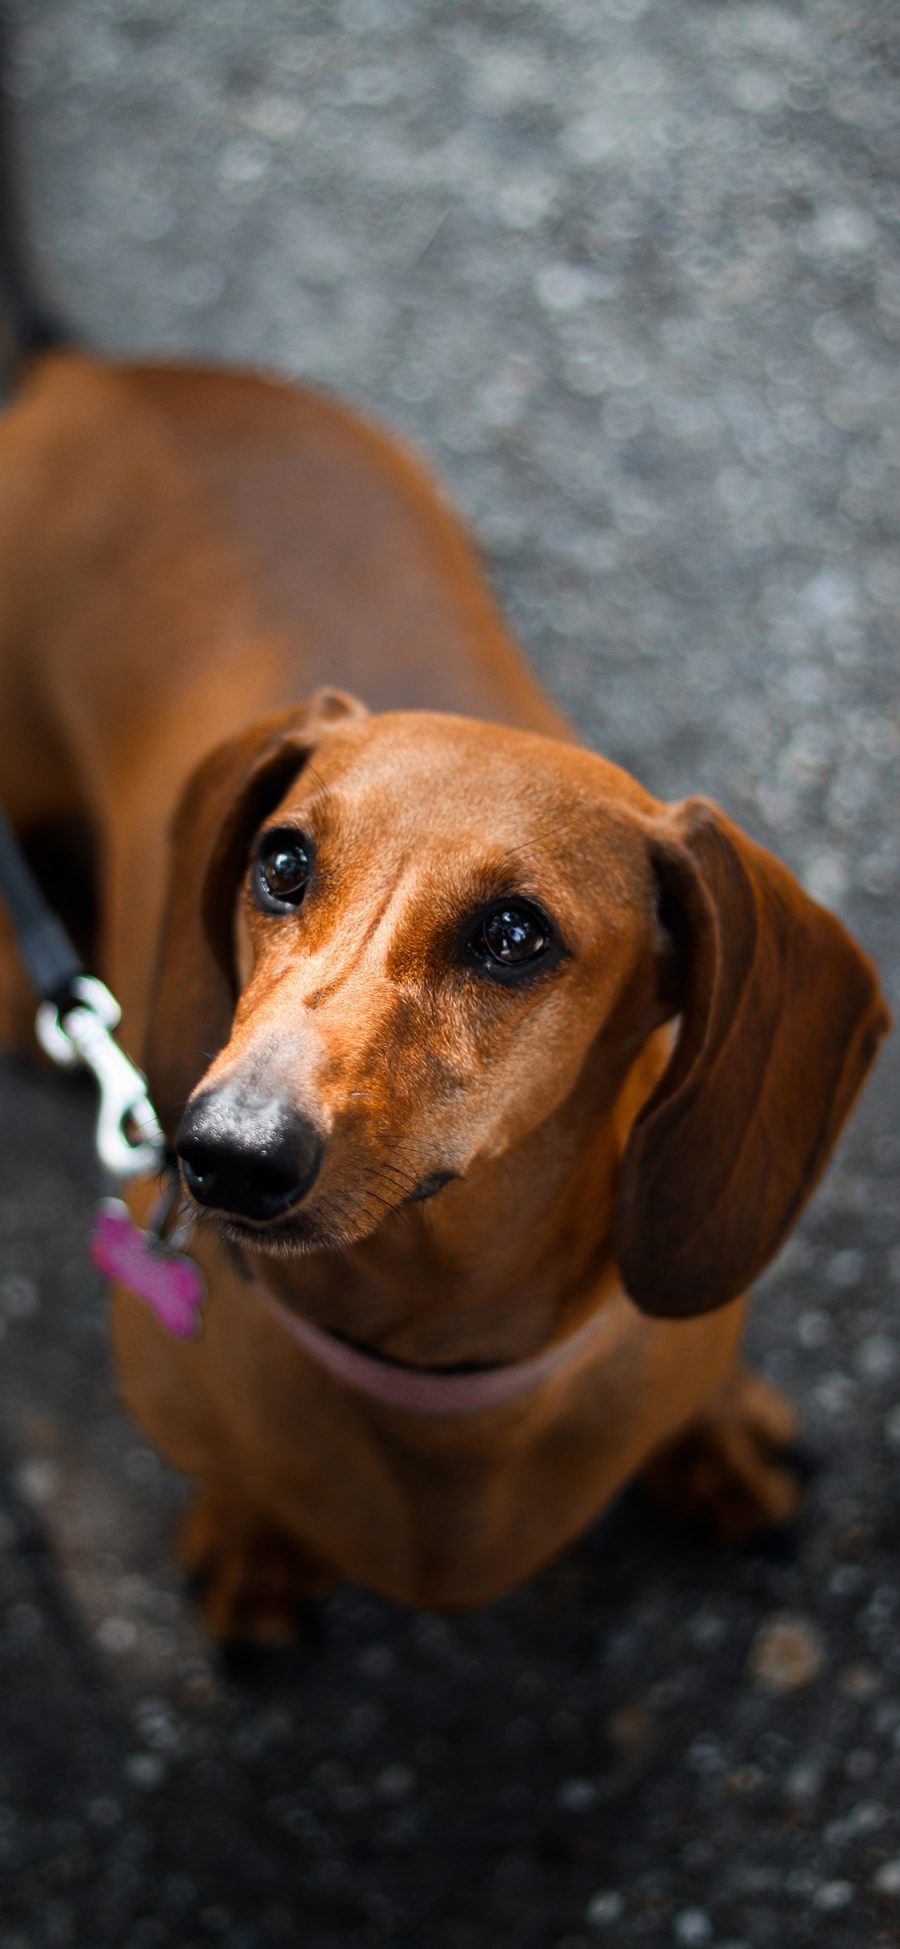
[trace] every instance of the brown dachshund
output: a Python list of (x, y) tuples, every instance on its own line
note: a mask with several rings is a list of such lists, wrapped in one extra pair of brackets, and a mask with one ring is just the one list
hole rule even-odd
[[(209, 1298), (201, 1336), (176, 1342), (133, 1293), (115, 1294), (115, 1342), (128, 1401), (156, 1444), (199, 1485), (184, 1531), (184, 1560), (202, 1575), (209, 1627), (225, 1637), (289, 1633), (304, 1596), (345, 1575), (412, 1605), (477, 1606), (525, 1578), (581, 1530), (630, 1476), (649, 1467), (670, 1504), (703, 1505), (723, 1533), (787, 1515), (797, 1492), (779, 1454), (794, 1426), (787, 1403), (737, 1364), (746, 1288), (777, 1250), (818, 1179), (888, 1023), (874, 970), (841, 925), (709, 802), (660, 803), (624, 772), (580, 747), (521, 663), (459, 527), (420, 468), (390, 438), (328, 401), (254, 378), (200, 370), (119, 368), (59, 350), (35, 360), (0, 432), (0, 779), (10, 813), (53, 877), (54, 833), (88, 835), (98, 864), (100, 969), (124, 1005), (124, 1030), (177, 1150)], [(6, 950), (7, 1019), (22, 1013), (10, 950)], [(143, 1216), (155, 1193), (143, 1185), (132, 1201)]]

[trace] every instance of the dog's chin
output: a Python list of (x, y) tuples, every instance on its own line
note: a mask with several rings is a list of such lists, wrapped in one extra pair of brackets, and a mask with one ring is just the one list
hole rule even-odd
[(347, 1227), (338, 1228), (326, 1224), (312, 1214), (297, 1212), (284, 1220), (263, 1225), (228, 1218), (223, 1215), (212, 1217), (215, 1227), (228, 1244), (244, 1253), (249, 1252), (282, 1260), (306, 1256), (316, 1251), (345, 1248), (364, 1233), (351, 1233)]
[(368, 1212), (350, 1213), (341, 1212), (340, 1216), (301, 1210), (292, 1211), (281, 1220), (258, 1224), (207, 1212), (204, 1217), (230, 1245), (244, 1252), (283, 1260), (304, 1257), (319, 1251), (343, 1251), (369, 1238), (404, 1212), (401, 1207), (374, 1217)]

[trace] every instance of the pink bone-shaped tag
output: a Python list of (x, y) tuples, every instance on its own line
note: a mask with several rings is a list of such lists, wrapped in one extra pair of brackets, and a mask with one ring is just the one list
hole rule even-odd
[(149, 1304), (167, 1331), (179, 1337), (187, 1337), (198, 1330), (204, 1293), (203, 1275), (196, 1263), (184, 1255), (173, 1252), (134, 1222), (126, 1206), (118, 1200), (108, 1199), (98, 1205), (89, 1250), (92, 1263), (105, 1275), (126, 1285)]

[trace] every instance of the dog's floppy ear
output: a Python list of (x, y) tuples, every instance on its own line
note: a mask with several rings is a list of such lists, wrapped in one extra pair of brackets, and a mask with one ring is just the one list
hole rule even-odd
[(169, 882), (152, 993), (144, 1064), (152, 1099), (164, 1129), (171, 1136), (192, 1090), (229, 1035), (235, 1000), (233, 961), (234, 902), (253, 835), (269, 811), (279, 802), (332, 722), (365, 715), (365, 707), (341, 692), (324, 688), (296, 708), (256, 724), (211, 751), (190, 777), (177, 809), (170, 838)]
[(631, 1130), (620, 1178), (616, 1227), (617, 1256), (626, 1290), (647, 1313), (669, 1317), (701, 1314), (732, 1300), (758, 1275), (782, 1242), (822, 1171), (889, 1022), (874, 967), (835, 918), (808, 897), (787, 870), (743, 834), (712, 804), (693, 798), (654, 823), (650, 841), (663, 925), (675, 940), (681, 1031), (667, 1069)]

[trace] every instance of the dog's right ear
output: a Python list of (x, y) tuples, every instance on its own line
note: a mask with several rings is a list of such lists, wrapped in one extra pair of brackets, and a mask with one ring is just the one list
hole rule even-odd
[(704, 800), (693, 799), (668, 809), (651, 834), (651, 858), (659, 890), (660, 910), (675, 950), (666, 981), (675, 980), (682, 1028), (667, 1068), (631, 1129), (618, 1190), (617, 1254), (626, 1290), (644, 1311), (663, 1318), (690, 1317), (727, 1303), (747, 1289), (778, 1249), (821, 1174), (890, 1021), (873, 965), (836, 918), (812, 900), (785, 867)]
[(333, 724), (366, 715), (365, 707), (344, 693), (323, 688), (291, 711), (258, 723), (211, 751), (191, 775), (177, 809), (170, 838), (169, 879), (152, 991), (144, 1066), (154, 1107), (170, 1139), (193, 1089), (229, 1036), (236, 996), (233, 950), (234, 903), (255, 831), (288, 789)]

